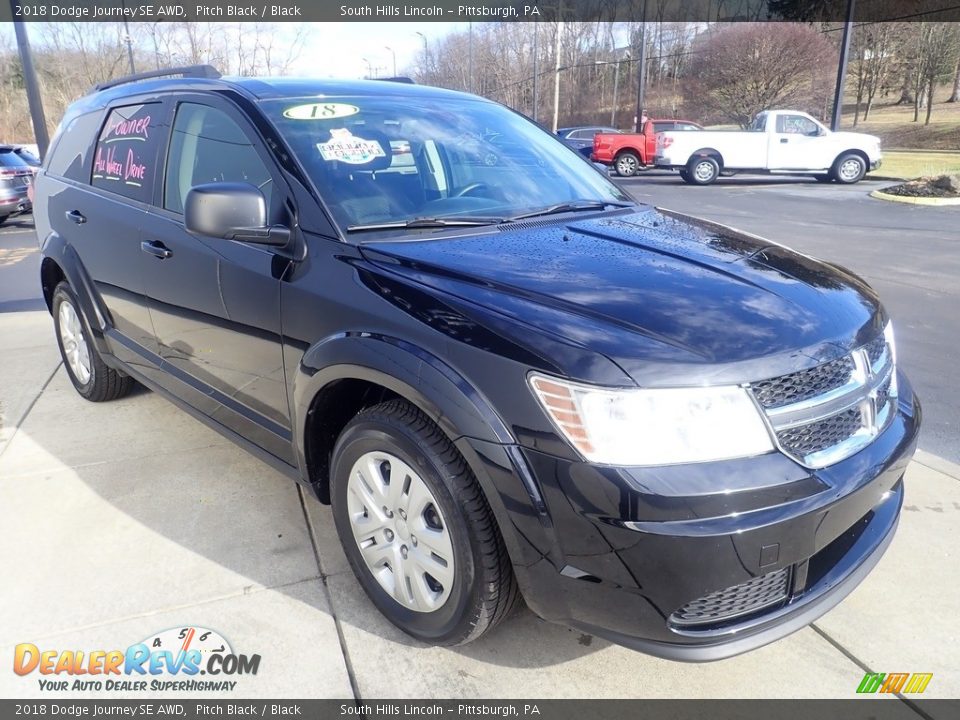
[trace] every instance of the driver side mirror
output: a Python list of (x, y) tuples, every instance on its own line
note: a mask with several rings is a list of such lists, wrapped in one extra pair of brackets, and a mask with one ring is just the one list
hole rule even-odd
[(187, 232), (196, 235), (201, 235), (244, 242), (276, 246), (286, 246), (290, 239), (290, 230), (282, 226), (267, 226), (266, 200), (259, 189), (247, 183), (237, 182), (217, 182), (194, 186), (188, 191), (184, 205), (184, 222)]

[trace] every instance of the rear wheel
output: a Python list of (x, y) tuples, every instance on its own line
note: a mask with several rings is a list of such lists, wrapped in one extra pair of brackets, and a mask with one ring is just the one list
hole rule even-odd
[(454, 645), (472, 641), (497, 625), (518, 602), (519, 594), (505, 548), (492, 512), (473, 474), (453, 444), (420, 410), (403, 400), (392, 400), (359, 413), (343, 430), (332, 455), (331, 495), (335, 524), (350, 565), (371, 601), (396, 626), (424, 643)]
[(686, 169), (680, 169), (679, 174), (681, 178), (684, 182), (690, 183), (691, 181), (690, 175)]
[(833, 167), (832, 171), (832, 175), (835, 180), (842, 184), (853, 184), (860, 181), (865, 175), (867, 171), (867, 164), (859, 154), (849, 153), (838, 158)]
[(69, 378), (79, 394), (86, 399), (95, 402), (117, 399), (127, 394), (133, 385), (133, 379), (106, 365), (91, 341), (75, 295), (69, 285), (65, 281), (58, 284), (52, 296), (52, 309), (58, 344)]
[(617, 157), (614, 165), (617, 175), (624, 177), (631, 177), (637, 173), (641, 165), (639, 156), (634, 151), (623, 151)]
[(716, 159), (710, 156), (700, 156), (690, 160), (687, 166), (688, 179), (685, 178), (687, 182), (698, 185), (709, 185), (716, 181), (720, 174), (720, 166)]

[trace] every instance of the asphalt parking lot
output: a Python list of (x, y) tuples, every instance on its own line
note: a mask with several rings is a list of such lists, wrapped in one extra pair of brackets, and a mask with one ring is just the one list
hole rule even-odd
[[(367, 600), (346, 565), (327, 509), (301, 493), (294, 484), (152, 393), (141, 390), (115, 403), (90, 404), (75, 394), (60, 364), (49, 316), (37, 308), (36, 255), (29, 232), (5, 225), (0, 230), (0, 524), (8, 534), (0, 555), (8, 580), (0, 591), (0, 657), (11, 657), (14, 645), (25, 641), (51, 648), (121, 648), (168, 628), (191, 624), (213, 628), (229, 639), (236, 651), (262, 655), (260, 673), (239, 679), (235, 697), (431, 698), (436, 697), (675, 697), (852, 698), (864, 672), (933, 672), (925, 697), (960, 697), (960, 638), (958, 634), (960, 567), (953, 538), (960, 515), (960, 467), (923, 451), (908, 471), (905, 507), (897, 538), (874, 572), (850, 597), (816, 623), (769, 647), (719, 663), (692, 666), (650, 658), (520, 612), (489, 637), (462, 648), (423, 648), (388, 625)], [(957, 399), (948, 383), (956, 374), (948, 363), (957, 343), (956, 298), (960, 267), (955, 251), (957, 207), (948, 214), (867, 199), (870, 183), (850, 189), (806, 183), (726, 182), (711, 188), (682, 187), (676, 177), (644, 177), (624, 183), (640, 199), (741, 227), (849, 266), (877, 285), (899, 323), (902, 360), (925, 399), (928, 422), (920, 447), (955, 449)], [(48, 697), (35, 680), (0, 672), (0, 697)], [(941, 445), (930, 445), (930, 426), (938, 411), (945, 427)]]

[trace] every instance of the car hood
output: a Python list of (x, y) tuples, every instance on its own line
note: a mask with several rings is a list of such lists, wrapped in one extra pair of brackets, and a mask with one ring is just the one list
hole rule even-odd
[(565, 222), (555, 220), (507, 225), (479, 234), (446, 238), (363, 243), (360, 250), (372, 263), (516, 322), (515, 342), (533, 343), (539, 333), (606, 355), (641, 385), (692, 384), (727, 381), (742, 382), (775, 376), (831, 359), (872, 338), (881, 328), (885, 319), (875, 294), (865, 283), (848, 272), (748, 234), (656, 209), (639, 209)]
[(840, 131), (833, 133), (833, 138), (838, 138), (847, 142), (855, 144), (860, 143), (865, 144), (880, 144), (882, 139), (877, 136), (863, 133), (842, 131)]

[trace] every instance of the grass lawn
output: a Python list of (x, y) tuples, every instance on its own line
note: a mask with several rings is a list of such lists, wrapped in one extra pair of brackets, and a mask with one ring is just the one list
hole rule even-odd
[(877, 175), (910, 179), (917, 177), (953, 173), (960, 173), (960, 153), (913, 152), (905, 151), (883, 151), (883, 166), (877, 171)]
[(922, 108), (918, 122), (913, 122), (913, 106), (895, 105), (885, 99), (875, 105), (866, 121), (860, 120), (857, 125), (853, 125), (853, 105), (847, 95), (841, 125), (842, 130), (862, 132), (880, 136), (884, 150), (897, 149), (960, 150), (960, 103), (946, 103), (950, 88), (946, 86), (937, 89), (930, 125), (924, 125), (926, 108)]

